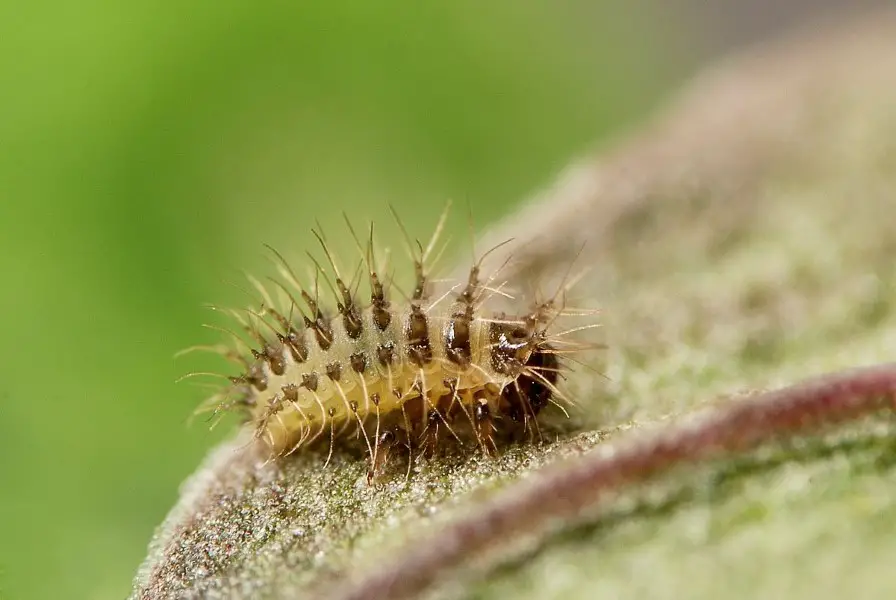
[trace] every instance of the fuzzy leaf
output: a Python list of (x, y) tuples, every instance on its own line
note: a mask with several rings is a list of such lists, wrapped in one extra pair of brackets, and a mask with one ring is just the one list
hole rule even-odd
[[(576, 369), (568, 384), (580, 407), (573, 413), (575, 428), (551, 443), (511, 446), (496, 459), (450, 456), (421, 463), (406, 483), (402, 474), (371, 488), (362, 459), (337, 452), (328, 468), (313, 452), (269, 465), (237, 439), (215, 450), (183, 488), (180, 501), (158, 531), (134, 584), (133, 598), (202, 597), (348, 597), (422, 555), (441, 557), (395, 587), (395, 594), (500, 598), (683, 597), (894, 597), (896, 454), (891, 416), (864, 409), (852, 423), (801, 438), (773, 435), (770, 442), (700, 462), (684, 457), (678, 467), (641, 485), (620, 485), (593, 511), (574, 497), (544, 503), (544, 514), (557, 516), (546, 529), (530, 528), (532, 513), (489, 513), (497, 499), (519, 494), (518, 507), (574, 457), (619, 453), (634, 436), (654, 437), (700, 408), (727, 412), (759, 390), (781, 387), (809, 376), (894, 359), (896, 338), (896, 15), (893, 10), (804, 32), (721, 63), (698, 78), (668, 110), (614, 150), (572, 167), (559, 183), (491, 232), (480, 247), (514, 236), (516, 253), (505, 273), (511, 284), (561, 278), (572, 261), (591, 268), (575, 288), (579, 296), (600, 303), (608, 350), (592, 360), (610, 381), (585, 368)], [(485, 514), (514, 516), (486, 543), (465, 548)], [(507, 257), (497, 252), (483, 269), (495, 268)]]

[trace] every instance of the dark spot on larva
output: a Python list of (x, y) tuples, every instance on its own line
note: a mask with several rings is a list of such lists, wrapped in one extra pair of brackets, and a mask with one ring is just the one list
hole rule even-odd
[(333, 337), (331, 324), (320, 309), (316, 300), (303, 290), (301, 293), (302, 297), (309, 308), (314, 320), (304, 317), (306, 327), (313, 329), (319, 346), (324, 351), (328, 350), (332, 343)]
[(306, 325), (314, 330), (316, 340), (321, 350), (326, 351), (329, 349), (332, 344), (333, 337), (331, 327), (328, 321), (322, 317), (321, 317), (313, 322), (306, 319)]
[(283, 354), (283, 345), (266, 344), (264, 348), (264, 356), (274, 374), (279, 376), (284, 374), (286, 366)]
[(330, 407), (327, 412), (329, 417), (334, 417), (336, 413), (336, 409), (334, 407)]
[(316, 391), (318, 387), (318, 381), (319, 377), (317, 372), (313, 371), (311, 372), (302, 374), (302, 381), (301, 386), (311, 391)]
[(284, 399), (291, 402), (297, 402), (298, 398), (298, 386), (292, 383), (280, 387), (284, 395)]
[(344, 302), (337, 303), (338, 310), (343, 315), (343, 324), (347, 334), (352, 339), (357, 339), (361, 334), (363, 330), (363, 325), (355, 303), (350, 292), (341, 279), (337, 278), (336, 283)]
[(325, 372), (329, 379), (333, 381), (337, 381), (341, 379), (342, 369), (341, 363), (337, 361), (334, 361), (327, 364), (325, 368)]
[(401, 388), (397, 387), (396, 387), (391, 390), (391, 391), (394, 396), (398, 399), (401, 399), (403, 395), (403, 392)]
[(366, 370), (368, 362), (366, 354), (362, 352), (357, 352), (350, 355), (350, 364), (353, 370), (357, 373), (362, 373)]
[(358, 406), (357, 402), (353, 401), (352, 400), (349, 404), (350, 409), (353, 413), (357, 414), (357, 410)]
[(262, 423), (266, 423), (273, 415), (282, 410), (283, 406), (283, 397), (278, 394), (275, 394), (269, 398), (265, 411), (261, 418)]
[(288, 348), (294, 361), (301, 364), (307, 360), (309, 352), (303, 334), (291, 327), (286, 335), (278, 335), (278, 339)]
[(377, 328), (381, 331), (385, 331), (391, 322), (392, 316), (389, 310), (390, 303), (385, 299), (385, 295), (383, 287), (376, 273), (371, 271), (370, 276), (371, 298), (371, 307), (373, 320)]
[(465, 312), (452, 315), (447, 326), (445, 335), (446, 353), (449, 360), (454, 363), (461, 366), (469, 365), (472, 359), (470, 339), (472, 316), (472, 307), (470, 307), (469, 315)]
[(388, 342), (379, 345), (376, 350), (378, 362), (383, 366), (388, 366), (392, 364), (395, 358), (395, 346), (393, 342)]
[(375, 324), (380, 331), (385, 331), (391, 322), (393, 316), (385, 307), (374, 304), (372, 307), (373, 320)]
[(472, 355), (470, 339), (472, 323), (474, 319), (474, 308), (479, 281), (480, 266), (476, 265), (471, 268), (464, 291), (458, 297), (459, 307), (452, 312), (451, 318), (446, 329), (446, 354), (449, 360), (461, 366), (469, 365), (472, 360)]
[(408, 357), (413, 365), (420, 367), (429, 364), (432, 360), (432, 350), (428, 333), (428, 327), (426, 317), (419, 306), (412, 305), (405, 332), (408, 343)]
[(264, 391), (268, 388), (267, 377), (262, 368), (260, 363), (251, 366), (244, 377), (245, 381), (253, 386), (257, 391)]
[(343, 317), (343, 322), (347, 335), (352, 339), (357, 339), (362, 334), (363, 326), (358, 313), (351, 307), (347, 308), (344, 308)]
[(379, 394), (378, 393), (374, 393), (370, 395), (370, 399), (374, 406), (379, 406), (380, 401), (381, 399)]
[(517, 374), (528, 359), (531, 352), (532, 342), (527, 332), (524, 328), (512, 324), (492, 322), (489, 327), (489, 343), (491, 350), (491, 366), (499, 374), (513, 376)]

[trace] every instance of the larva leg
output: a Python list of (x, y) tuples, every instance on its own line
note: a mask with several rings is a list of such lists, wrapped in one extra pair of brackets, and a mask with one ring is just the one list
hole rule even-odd
[(410, 445), (407, 441), (407, 434), (401, 427), (397, 426), (393, 428), (385, 431), (375, 440), (375, 450), (373, 454), (373, 458), (369, 464), (367, 479), (368, 485), (372, 485), (383, 476), (390, 460), (396, 448), (403, 446), (409, 448), (408, 465), (408, 474), (410, 471), (410, 466), (412, 463), (412, 455), (410, 452)]
[(443, 419), (436, 409), (431, 409), (428, 414), (425, 427), (421, 435), (420, 447), (422, 456), (426, 458), (430, 458), (435, 455), (439, 443), (440, 429)]
[(474, 399), (473, 416), (476, 436), (484, 453), (490, 456), (495, 456), (497, 453), (497, 447), (494, 438), (494, 421), (491, 409), (487, 398), (483, 395), (477, 394)]
[(368, 485), (372, 485), (373, 481), (383, 473), (384, 468), (388, 461), (392, 450), (396, 442), (396, 434), (391, 430), (387, 430), (381, 434), (379, 438), (375, 440), (376, 448), (374, 456), (369, 465), (367, 480)]

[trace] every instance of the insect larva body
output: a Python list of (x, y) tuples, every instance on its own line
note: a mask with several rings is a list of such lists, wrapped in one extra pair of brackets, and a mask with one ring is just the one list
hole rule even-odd
[(266, 288), (252, 279), (263, 299), (261, 309), (248, 311), (249, 320), (234, 312), (258, 346), (243, 361), (245, 370), (221, 396), (227, 396), (217, 407), (243, 409), (255, 431), (255, 438), (267, 444), (275, 458), (321, 444), (332, 446), (340, 439), (359, 439), (369, 452), (371, 473), (380, 470), (394, 445), (431, 454), (443, 438), (450, 437), (460, 442), (471, 438), (486, 454), (496, 452), (495, 431), (517, 428), (532, 432), (540, 410), (560, 395), (557, 386), (562, 367), (557, 346), (566, 342), (547, 331), (564, 312), (554, 298), (532, 304), (519, 315), (486, 314), (485, 305), (499, 290), (481, 279), (479, 261), (471, 269), (466, 281), (434, 300), (425, 264), (444, 221), (444, 214), (431, 243), (413, 258), (416, 278), (412, 294), (400, 305), (389, 298), (373, 257), (372, 229), (365, 256), (371, 301), (362, 307), (336, 267), (322, 236), (315, 232), (331, 264), (333, 279), (329, 284), (336, 299), (337, 314), (325, 315), (317, 293), (308, 293), (282, 258), (280, 271), (287, 284), (277, 284), (288, 300), (288, 309), (279, 309)]

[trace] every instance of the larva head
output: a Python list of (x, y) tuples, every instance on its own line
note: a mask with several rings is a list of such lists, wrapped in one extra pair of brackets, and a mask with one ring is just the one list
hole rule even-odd
[(559, 361), (552, 347), (546, 344), (531, 353), (519, 376), (515, 379), (513, 384), (505, 387), (502, 394), (506, 412), (511, 419), (517, 422), (525, 422), (528, 416), (536, 416), (548, 403), (554, 393), (559, 375)]
[[(548, 328), (562, 311), (557, 309), (553, 300), (537, 303), (530, 312), (521, 319), (510, 319), (503, 313), (491, 324), (489, 334), (491, 349), (492, 368), (499, 374), (515, 378), (527, 368), (548, 366), (541, 363), (550, 362), (542, 355), (553, 354), (553, 349), (549, 343)], [(556, 369), (556, 364), (550, 366)]]
[(560, 375), (560, 364), (557, 351), (550, 342), (548, 330), (562, 312), (553, 299), (536, 304), (528, 314), (518, 321), (508, 320), (505, 315), (491, 324), (490, 333), (492, 368), (498, 373), (514, 380), (502, 390), (502, 398), (506, 413), (515, 421), (524, 423), (530, 416), (534, 418), (549, 402), (557, 389), (556, 384)]
[(513, 378), (519, 375), (538, 346), (536, 337), (525, 327), (512, 321), (506, 321), (503, 315), (500, 319), (490, 324), (489, 331), (492, 367), (496, 373)]

